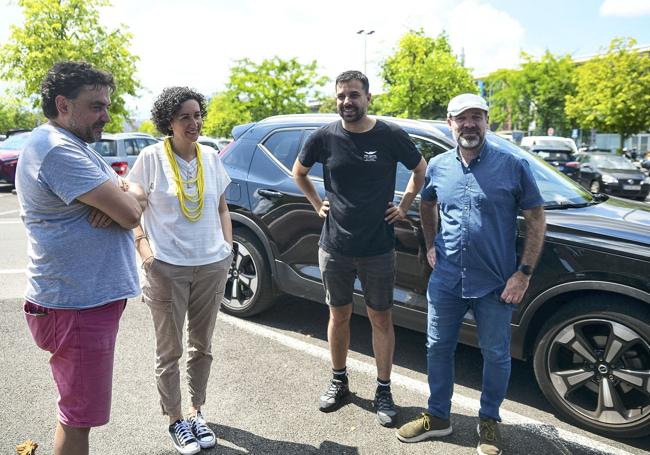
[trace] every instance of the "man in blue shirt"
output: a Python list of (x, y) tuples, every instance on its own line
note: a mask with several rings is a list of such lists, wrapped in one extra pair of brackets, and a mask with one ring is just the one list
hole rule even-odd
[[(428, 375), (430, 394), (427, 411), (398, 430), (397, 437), (407, 443), (451, 434), (450, 412), (454, 372), (454, 353), (463, 316), (471, 308), (476, 320), (480, 345), (483, 357), (483, 382), (481, 395), (478, 454), (496, 455), (501, 453), (501, 440), (497, 424), (500, 420), (499, 408), (505, 396), (510, 373), (510, 344), (512, 311), (522, 300), (542, 248), (545, 228), (543, 200), (526, 161), (508, 152), (492, 147), (485, 139), (488, 123), (488, 105), (482, 97), (471, 94), (462, 94), (452, 99), (448, 106), (448, 123), (459, 146), (431, 159), (426, 172), (425, 185), (421, 195), (421, 222), (427, 248), (427, 259), (432, 269), (427, 296), (429, 302), (427, 339)], [(526, 222), (526, 239), (521, 262), (517, 265), (516, 247), (517, 217), (520, 209)]]

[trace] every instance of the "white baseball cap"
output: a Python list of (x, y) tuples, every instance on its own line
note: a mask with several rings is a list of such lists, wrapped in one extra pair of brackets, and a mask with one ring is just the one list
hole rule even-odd
[(474, 108), (489, 112), (489, 108), (485, 99), (478, 95), (466, 93), (457, 96), (450, 100), (448, 107), (448, 111), (447, 116), (450, 117), (459, 115), (466, 110)]

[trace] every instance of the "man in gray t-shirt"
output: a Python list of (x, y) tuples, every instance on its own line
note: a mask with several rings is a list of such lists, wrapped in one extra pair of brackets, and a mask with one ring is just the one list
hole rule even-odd
[(86, 144), (100, 139), (104, 125), (109, 122), (110, 94), (115, 87), (112, 76), (83, 63), (65, 62), (55, 65), (45, 77), (41, 89), (43, 111), (49, 122), (35, 129), (20, 156), (16, 174), (16, 187), (28, 239), (28, 281), (24, 307), (26, 320), (37, 345), (52, 354), (50, 364), (59, 394), (54, 454), (88, 454), (89, 428), (107, 423), (110, 411), (114, 347), (120, 318), (127, 299), (139, 294), (139, 287), (132, 229), (137, 226), (145, 203), (144, 192), (136, 185), (126, 183)]

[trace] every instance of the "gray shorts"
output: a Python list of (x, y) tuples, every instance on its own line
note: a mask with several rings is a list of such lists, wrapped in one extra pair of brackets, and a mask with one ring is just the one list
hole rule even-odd
[(319, 247), (319, 264), (326, 295), (326, 303), (333, 307), (346, 305), (352, 303), (355, 279), (358, 275), (364, 294), (364, 299), (367, 306), (375, 310), (381, 311), (390, 309), (393, 303), (393, 292), (395, 277), (395, 250), (379, 255), (367, 257), (353, 257), (327, 252)]

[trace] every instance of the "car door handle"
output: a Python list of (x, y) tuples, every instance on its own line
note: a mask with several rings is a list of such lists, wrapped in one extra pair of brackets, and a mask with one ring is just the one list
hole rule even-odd
[(272, 190), (264, 189), (258, 189), (258, 194), (263, 197), (269, 199), (276, 199), (281, 198), (284, 194), (280, 192)]

